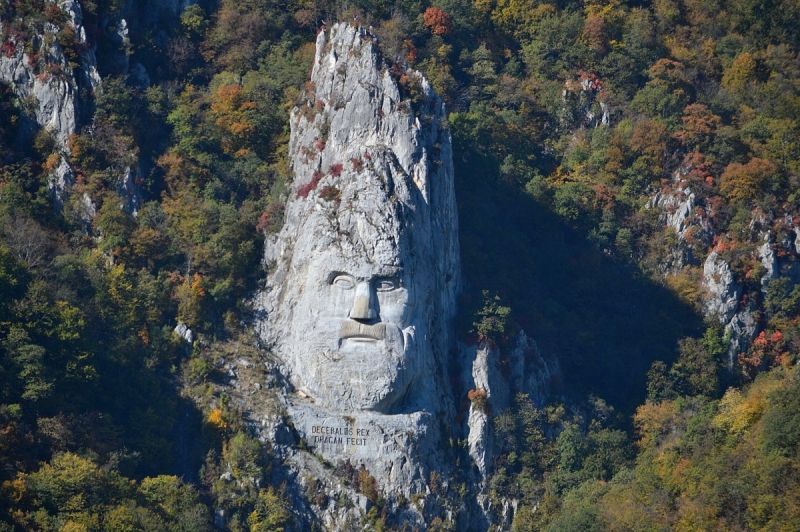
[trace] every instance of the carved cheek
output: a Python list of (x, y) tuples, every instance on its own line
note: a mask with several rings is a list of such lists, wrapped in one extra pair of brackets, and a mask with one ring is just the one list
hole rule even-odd
[(380, 319), (385, 322), (392, 323), (402, 326), (407, 325), (411, 315), (410, 308), (409, 292), (404, 288), (400, 288), (387, 292), (379, 292), (378, 296), (380, 307)]
[(320, 304), (325, 306), (321, 310), (324, 315), (341, 318), (346, 318), (350, 309), (352, 307), (355, 290), (346, 290), (334, 285), (328, 287), (327, 293), (329, 297), (327, 301), (320, 301)]

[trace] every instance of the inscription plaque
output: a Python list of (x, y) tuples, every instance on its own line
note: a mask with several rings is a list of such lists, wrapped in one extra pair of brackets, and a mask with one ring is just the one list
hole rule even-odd
[(329, 444), (330, 445), (355, 446), (366, 446), (368, 442), (367, 439), (370, 435), (371, 429), (355, 428), (347, 426), (343, 427), (337, 427), (321, 425), (312, 425), (311, 430), (311, 443), (313, 446)]

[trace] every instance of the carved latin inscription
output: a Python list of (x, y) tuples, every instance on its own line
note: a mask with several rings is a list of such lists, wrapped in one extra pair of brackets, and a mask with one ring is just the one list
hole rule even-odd
[(321, 425), (312, 425), (311, 429), (311, 443), (314, 445), (324, 445), (363, 446), (367, 445), (367, 439), (370, 435), (371, 429), (356, 428), (350, 427), (333, 427)]

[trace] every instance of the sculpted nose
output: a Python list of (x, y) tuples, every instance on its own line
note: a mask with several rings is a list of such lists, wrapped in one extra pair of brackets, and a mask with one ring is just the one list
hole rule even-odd
[(372, 299), (370, 290), (370, 286), (368, 282), (364, 282), (357, 285), (353, 307), (350, 313), (350, 318), (357, 320), (367, 320), (374, 319), (378, 316), (376, 312), (372, 307)]

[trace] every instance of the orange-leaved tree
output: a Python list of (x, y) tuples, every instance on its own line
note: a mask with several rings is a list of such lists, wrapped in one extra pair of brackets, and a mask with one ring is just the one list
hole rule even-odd
[(211, 106), (212, 113), (215, 118), (215, 123), (221, 134), (221, 145), (224, 153), (238, 157), (242, 157), (248, 154), (251, 137), (256, 129), (252, 115), (256, 107), (256, 103), (248, 100), (240, 85), (236, 84), (221, 86), (214, 95), (215, 100)]
[(728, 165), (721, 177), (720, 192), (732, 202), (747, 201), (754, 199), (761, 194), (763, 185), (777, 170), (776, 166), (770, 161), (759, 158), (753, 158), (747, 164), (735, 163)]
[(705, 104), (690, 104), (684, 109), (682, 118), (683, 126), (681, 131), (676, 132), (675, 136), (688, 147), (694, 150), (699, 150), (704, 148), (710, 143), (711, 139), (722, 125), (722, 121), (720, 117), (712, 113)]
[(423, 24), (435, 35), (445, 36), (452, 33), (452, 19), (450, 15), (439, 7), (433, 6), (426, 10), (423, 15)]

